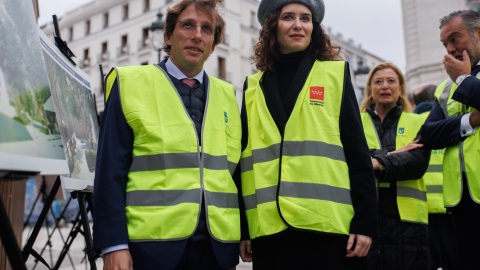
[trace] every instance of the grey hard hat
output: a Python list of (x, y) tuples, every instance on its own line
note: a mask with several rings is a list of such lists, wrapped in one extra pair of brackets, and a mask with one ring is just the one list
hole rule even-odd
[(262, 0), (259, 5), (257, 17), (261, 25), (264, 26), (265, 22), (269, 15), (278, 9), (288, 4), (293, 3), (297, 3), (302, 4), (306, 6), (311, 10), (314, 20), (321, 23), (324, 17), (325, 11), (325, 6), (323, 0)]

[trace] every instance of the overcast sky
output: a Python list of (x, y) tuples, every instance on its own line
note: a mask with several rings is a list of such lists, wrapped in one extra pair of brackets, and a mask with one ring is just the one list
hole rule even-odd
[[(324, 0), (326, 7), (325, 17), (323, 23), (327, 27), (331, 27), (332, 33), (341, 33), (345, 39), (353, 39), (355, 44), (361, 44), (363, 49), (387, 61), (391, 61), (405, 72), (405, 56), (401, 5), (400, 0)], [(39, 22), (40, 25), (50, 21), (53, 13), (60, 17), (66, 12), (74, 9), (93, 0), (39, 0), (40, 17)]]

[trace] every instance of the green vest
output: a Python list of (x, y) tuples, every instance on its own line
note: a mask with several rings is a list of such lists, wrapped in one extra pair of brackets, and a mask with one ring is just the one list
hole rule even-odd
[[(426, 190), (423, 178), (415, 180), (398, 181), (396, 182), (397, 190), (397, 202), (400, 218), (402, 221), (418, 223), (428, 223), (428, 216)], [(400, 117), (397, 127), (396, 138), (396, 149), (398, 149), (413, 141), (424, 122), (424, 117), (410, 113), (403, 112)], [(363, 126), (369, 149), (381, 149), (381, 143), (375, 129), (371, 118), (368, 113), (361, 113), (362, 121)]]
[[(438, 150), (431, 150), (431, 154), (430, 159), (429, 166), (426, 172), (423, 177), (425, 184), (427, 193), (427, 197), (428, 213), (446, 213), (446, 208), (444, 207), (443, 196), (443, 175), (442, 171), (444, 154), (445, 150), (443, 148)], [(426, 113), (421, 114), (425, 119), (429, 116), (429, 112), (424, 112)]]
[(240, 238), (240, 222), (237, 192), (232, 176), (241, 154), (241, 123), (233, 86), (209, 76), (209, 89), (206, 89), (206, 103), (202, 129), (202, 138), (198, 138), (195, 126), (186, 110), (178, 93), (166, 72), (156, 65), (115, 68), (107, 77), (107, 98), (114, 81), (118, 83), (122, 108), (126, 121), (134, 132), (133, 159), (128, 175), (126, 202), (126, 214), (128, 222), (129, 241), (134, 242), (171, 241), (189, 238), (195, 232), (199, 218), (202, 196), (205, 202), (208, 229), (212, 237), (221, 242), (238, 242)]
[[(480, 133), (477, 129), (475, 133), (467, 137), (457, 145), (451, 146), (446, 148), (443, 165), (444, 189), (444, 203), (446, 207), (452, 207), (457, 205), (460, 201), (463, 192), (462, 177), (462, 172), (466, 176), (468, 185), (467, 189), (473, 201), (480, 204), (480, 168), (478, 159), (480, 158)], [(467, 108), (466, 105), (452, 99), (453, 95), (458, 86), (450, 80), (447, 80), (438, 86), (435, 94), (446, 118), (450, 118), (462, 115), (466, 113), (473, 112), (475, 108)]]
[(345, 62), (322, 62), (316, 61), (298, 97), (294, 108), (287, 123), (282, 137), (267, 107), (260, 82), (263, 76), (263, 72), (248, 77), (245, 98), (249, 134), (247, 147), (242, 153), (241, 165), (242, 175), (242, 188), (251, 239), (281, 232), (289, 226), (299, 229), (347, 235), (354, 212), (350, 195), (350, 181), (343, 147), (340, 138), (339, 117), (343, 91)]

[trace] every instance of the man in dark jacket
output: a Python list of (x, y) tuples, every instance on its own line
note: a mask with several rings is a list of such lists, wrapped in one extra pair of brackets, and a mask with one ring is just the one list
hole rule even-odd
[(183, 0), (167, 10), (164, 49), (170, 57), (157, 65), (116, 68), (107, 78), (107, 101), (101, 124), (94, 192), (94, 249), (101, 249), (104, 256), (104, 269), (229, 269), (238, 264), (240, 229), (237, 190), (231, 174), (240, 157), (240, 117), (233, 86), (207, 75), (203, 68), (204, 63), (223, 38), (225, 25), (216, 8), (217, 0)]
[(480, 236), (477, 231), (480, 226), (480, 188), (478, 184), (480, 180), (480, 167), (478, 163), (480, 156), (480, 148), (477, 143), (480, 135), (477, 129), (480, 123), (480, 81), (477, 77), (479, 72), (478, 67), (480, 59), (480, 15), (476, 12), (469, 10), (452, 12), (440, 20), (440, 38), (447, 51), (443, 61), (445, 69), (450, 79), (441, 84), (436, 93), (437, 100), (422, 130), (422, 136), (426, 147), (437, 149), (447, 148), (445, 154), (443, 169), (444, 179), (444, 201), (447, 208), (452, 211), (457, 235), (460, 269), (478, 269), (480, 265), (480, 259), (475, 248), (471, 248), (471, 243), (480, 243)]
[[(452, 214), (446, 212), (443, 201), (443, 179), (441, 167), (443, 163), (444, 149), (432, 150), (429, 167), (424, 177), (427, 192), (428, 212), (428, 222), (430, 251), (431, 269), (435, 270), (441, 267), (445, 269), (457, 269), (458, 265), (457, 255), (455, 245)], [(435, 91), (437, 87), (432, 84), (422, 84), (413, 93), (413, 99), (416, 105), (414, 113), (424, 115), (426, 118), (435, 104)]]

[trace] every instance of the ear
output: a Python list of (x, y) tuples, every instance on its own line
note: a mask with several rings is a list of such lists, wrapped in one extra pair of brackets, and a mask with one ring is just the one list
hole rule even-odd
[(170, 36), (166, 34), (164, 36), (164, 40), (167, 45), (171, 46), (171, 43)]
[(480, 26), (476, 28), (475, 33), (477, 39), (480, 39)]

